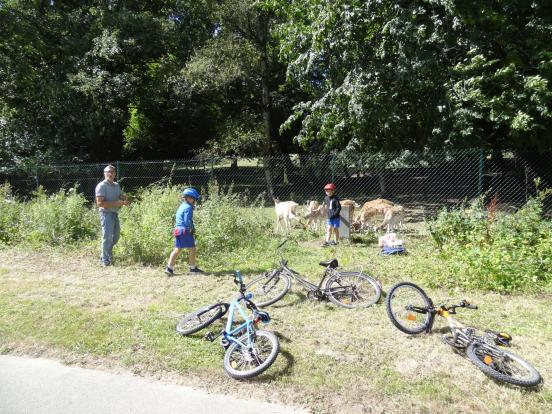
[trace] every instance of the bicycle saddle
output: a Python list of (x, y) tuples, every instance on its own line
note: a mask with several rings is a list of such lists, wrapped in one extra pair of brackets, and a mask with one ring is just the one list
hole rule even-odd
[(337, 268), (338, 266), (338, 260), (334, 258), (329, 260), (320, 262), (319, 264), (324, 267), (329, 267), (333, 269)]

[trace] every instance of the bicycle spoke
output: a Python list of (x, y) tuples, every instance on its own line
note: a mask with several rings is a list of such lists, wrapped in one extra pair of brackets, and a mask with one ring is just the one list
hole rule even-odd
[(235, 370), (242, 371), (246, 371), (261, 365), (266, 361), (272, 350), (271, 342), (266, 337), (257, 337), (253, 342), (250, 349), (238, 339), (241, 345), (236, 348), (231, 357), (231, 365)]
[(509, 377), (523, 381), (532, 377), (532, 372), (526, 367), (514, 359), (510, 358), (507, 354), (504, 354), (497, 350), (483, 346), (476, 351), (476, 354), (481, 361), (496, 371)]
[(387, 299), (387, 312), (392, 322), (402, 331), (411, 334), (420, 333), (428, 327), (431, 323), (431, 315), (427, 310), (430, 303), (424, 292), (415, 285), (407, 283), (403, 283), (397, 285), (391, 289)]

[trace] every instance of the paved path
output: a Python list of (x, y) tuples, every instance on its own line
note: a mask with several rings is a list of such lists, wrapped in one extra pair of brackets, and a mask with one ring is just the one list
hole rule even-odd
[(190, 413), (197, 414), (210, 413), (255, 414), (306, 413), (293, 408), (254, 400), (241, 400), (224, 395), (210, 394), (205, 391), (130, 375), (113, 374), (97, 370), (66, 366), (52, 360), (24, 358), (4, 355), (0, 357), (0, 414), (101, 414), (141, 414)]

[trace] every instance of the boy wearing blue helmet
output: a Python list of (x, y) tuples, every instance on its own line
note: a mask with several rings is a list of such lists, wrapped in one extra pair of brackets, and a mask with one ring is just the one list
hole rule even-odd
[(175, 247), (171, 253), (165, 272), (169, 277), (174, 275), (174, 268), (176, 261), (183, 249), (189, 249), (188, 260), (191, 273), (205, 273), (196, 266), (196, 252), (194, 235), (193, 212), (196, 202), (201, 198), (199, 193), (196, 189), (189, 187), (184, 190), (182, 194), (183, 200), (176, 213), (176, 221), (173, 233), (175, 239), (174, 243)]

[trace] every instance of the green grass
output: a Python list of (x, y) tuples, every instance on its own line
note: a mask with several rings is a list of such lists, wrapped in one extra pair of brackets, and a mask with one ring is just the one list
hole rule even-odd
[[(283, 238), (277, 235), (262, 254), (238, 250), (216, 260), (199, 257), (199, 265), (214, 274), (203, 276), (178, 274), (170, 279), (163, 275), (162, 268), (126, 264), (103, 269), (97, 266), (97, 243), (83, 244), (66, 250), (51, 248), (35, 251), (13, 246), (0, 251), (0, 352), (58, 357), (70, 363), (121, 368), (129, 371), (209, 388), (213, 390), (275, 400), (307, 407), (316, 412), (365, 412), (371, 409), (392, 413), (521, 412), (552, 412), (552, 391), (547, 381), (552, 374), (552, 328), (549, 323), (552, 298), (549, 294), (505, 295), (474, 290), (467, 292), (457, 289), (425, 289), (436, 302), (469, 298), (480, 307), (478, 311), (460, 311), (459, 319), (468, 324), (511, 332), (514, 338), (512, 351), (533, 362), (546, 381), (539, 391), (527, 391), (496, 383), (482, 373), (466, 359), (452, 352), (440, 339), (443, 323), (438, 321), (432, 334), (412, 337), (402, 334), (389, 323), (383, 302), (369, 309), (349, 310), (326, 303), (309, 302), (300, 286), (294, 285), (285, 299), (269, 309), (273, 320), (267, 328), (278, 333), (282, 351), (273, 367), (251, 382), (238, 382), (227, 378), (222, 367), (223, 349), (202, 339), (203, 331), (187, 339), (174, 332), (178, 315), (215, 301), (232, 297), (236, 291), (230, 275), (239, 268), (247, 279), (277, 264), (275, 247)], [(447, 275), (447, 267), (436, 254), (421, 226), (405, 236), (410, 255), (397, 257), (380, 257), (373, 238), (364, 235), (354, 244), (344, 243), (335, 249), (321, 249), (321, 238), (295, 229), (283, 252), (291, 266), (317, 282), (322, 269), (317, 262), (336, 256), (343, 268), (362, 269), (380, 279), (385, 291), (398, 281), (411, 280), (426, 287), (426, 281), (434, 275)], [(217, 322), (210, 330), (220, 329), (223, 322)], [(184, 268), (184, 257), (178, 264)]]

